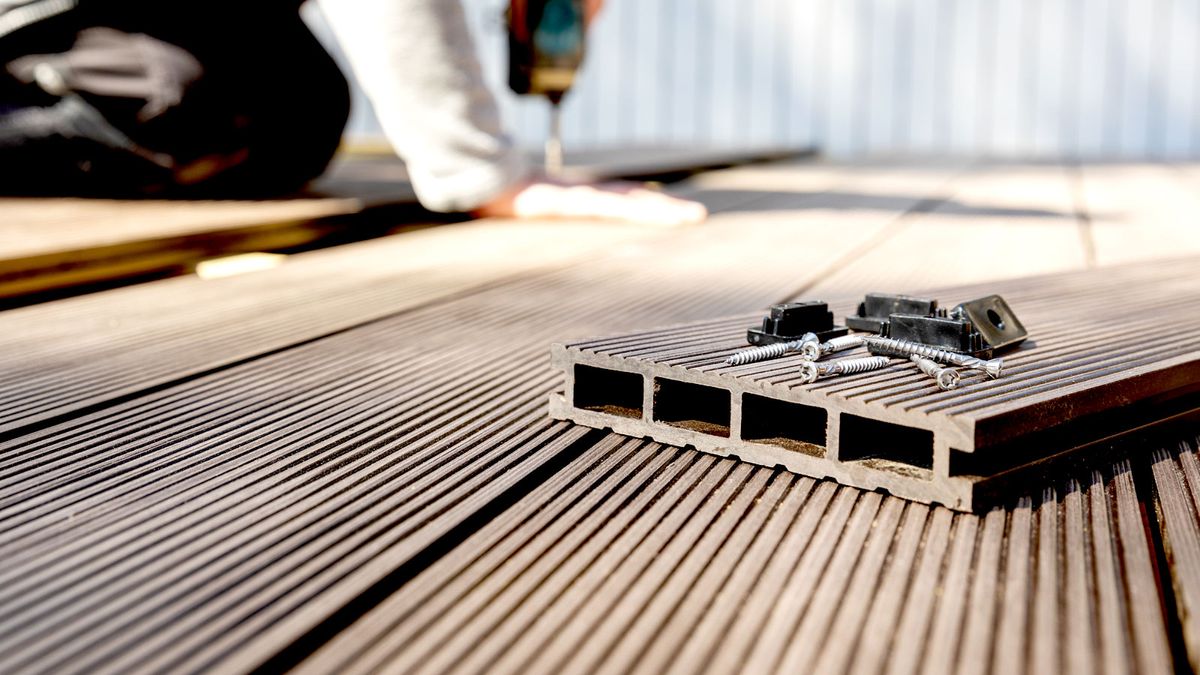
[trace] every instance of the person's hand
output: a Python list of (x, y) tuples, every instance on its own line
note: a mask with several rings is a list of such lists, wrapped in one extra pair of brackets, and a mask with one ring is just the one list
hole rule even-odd
[(621, 182), (594, 184), (573, 184), (541, 178), (521, 184), (475, 210), (475, 216), (487, 217), (602, 219), (662, 227), (675, 227), (699, 223), (707, 217), (707, 210), (703, 204), (670, 196), (635, 183)]
[(585, 0), (584, 4), (585, 10), (585, 22), (590, 24), (590, 23), (603, 7), (604, 0)]

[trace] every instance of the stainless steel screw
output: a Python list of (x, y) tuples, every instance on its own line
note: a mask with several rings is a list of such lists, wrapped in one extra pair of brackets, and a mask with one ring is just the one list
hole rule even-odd
[(909, 359), (915, 363), (922, 372), (936, 379), (939, 389), (946, 391), (956, 388), (960, 382), (961, 376), (959, 372), (953, 368), (940, 366), (937, 362), (916, 354), (912, 354)]
[(739, 351), (727, 358), (725, 362), (728, 365), (739, 366), (778, 357), (790, 352), (802, 350), (804, 345), (810, 343), (815, 344), (819, 343), (819, 338), (811, 332), (805, 334), (797, 340), (755, 347)]
[(801, 350), (805, 358), (812, 360), (817, 360), (831, 353), (848, 350), (861, 346), (865, 343), (864, 336), (858, 335), (847, 335), (845, 336), (837, 337), (823, 343), (818, 344), (814, 343), (808, 343), (803, 346)]
[(875, 356), (856, 359), (847, 359), (822, 364), (811, 361), (806, 361), (801, 364), (801, 378), (804, 383), (811, 383), (816, 381), (819, 377), (831, 375), (844, 375), (865, 372), (880, 369), (890, 364), (892, 359), (886, 356)]
[(865, 342), (871, 347), (891, 355), (907, 357), (916, 354), (943, 363), (965, 368), (984, 371), (989, 377), (996, 378), (1000, 376), (1003, 364), (1003, 360), (999, 358), (987, 360), (934, 347), (914, 342), (889, 338), (873, 337), (866, 337)]

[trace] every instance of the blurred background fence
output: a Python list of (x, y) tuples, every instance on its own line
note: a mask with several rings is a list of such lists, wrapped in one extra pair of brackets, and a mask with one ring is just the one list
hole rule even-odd
[[(575, 89), (564, 102), (564, 136), (568, 148), (639, 144), (746, 146), (815, 145), (832, 157), (884, 154), (986, 155), (1031, 158), (1200, 158), (1200, 0), (608, 0), (590, 35), (588, 58)], [(501, 0), (463, 0), (486, 74), (500, 97), (506, 121), (521, 144), (536, 147), (543, 141), (547, 125), (545, 101), (519, 99), (504, 89), (505, 45)], [(350, 132), (359, 138), (378, 135), (378, 126), (360, 94)], [(320, 23), (311, 6), (307, 17)]]

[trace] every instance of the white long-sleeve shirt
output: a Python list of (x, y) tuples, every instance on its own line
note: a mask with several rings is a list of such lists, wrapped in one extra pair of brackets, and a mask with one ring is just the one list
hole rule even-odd
[(320, 6), (373, 106), (388, 140), (405, 163), (418, 198), (428, 208), (439, 211), (468, 210), (483, 204), (526, 177), (531, 168), (503, 131), (497, 104), (484, 83), (460, 0), (319, 0)]

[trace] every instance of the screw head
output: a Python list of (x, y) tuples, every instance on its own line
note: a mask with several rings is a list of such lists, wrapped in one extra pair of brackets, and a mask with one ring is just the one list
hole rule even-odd
[(938, 387), (942, 390), (951, 390), (956, 388), (960, 382), (961, 376), (958, 371), (950, 368), (945, 368), (940, 371), (937, 377), (937, 381)]
[(989, 360), (984, 363), (984, 370), (989, 377), (994, 379), (1000, 377), (1003, 364), (1003, 360), (999, 358), (995, 359)]
[(820, 357), (820, 347), (818, 342), (805, 341), (802, 345), (800, 350), (802, 357), (810, 361), (815, 360)]
[(805, 361), (800, 364), (800, 373), (802, 382), (807, 384), (815, 382), (818, 378), (818, 367), (813, 361)]

